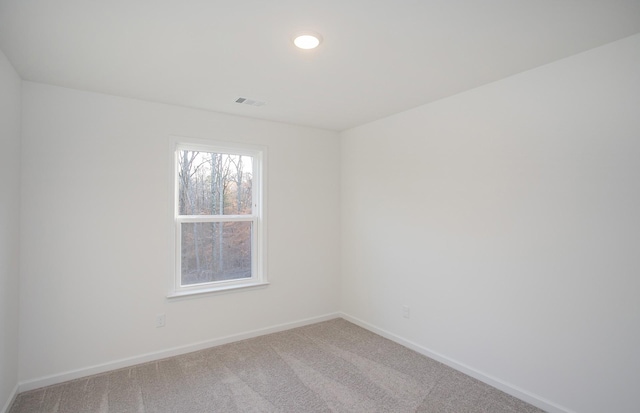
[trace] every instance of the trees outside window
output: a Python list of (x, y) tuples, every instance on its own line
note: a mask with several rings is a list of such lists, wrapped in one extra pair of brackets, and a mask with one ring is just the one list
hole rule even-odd
[(264, 226), (262, 208), (262, 179), (263, 151), (244, 147), (229, 145), (210, 145), (177, 143), (175, 147), (173, 172), (175, 181), (174, 215), (176, 268), (173, 293), (179, 295), (239, 287), (264, 283), (262, 234)]

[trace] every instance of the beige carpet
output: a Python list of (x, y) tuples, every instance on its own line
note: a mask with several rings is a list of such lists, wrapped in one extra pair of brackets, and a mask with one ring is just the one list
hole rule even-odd
[(26, 413), (65, 412), (136, 413), (265, 412), (485, 412), (489, 413), (540, 412), (539, 409), (393, 342), (372, 333), (340, 318), (303, 327), (81, 379), (20, 394), (9, 413)]

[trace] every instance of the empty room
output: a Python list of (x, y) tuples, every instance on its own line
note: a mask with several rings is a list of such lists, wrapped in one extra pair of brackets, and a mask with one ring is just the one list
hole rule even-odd
[(0, 0), (0, 413), (339, 412), (640, 413), (640, 0), (327, 0), (220, 1), (216, 0)]

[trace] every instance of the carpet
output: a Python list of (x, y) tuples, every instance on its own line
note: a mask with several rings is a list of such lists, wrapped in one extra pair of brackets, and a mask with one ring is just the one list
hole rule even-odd
[(309, 412), (380, 412), (533, 413), (542, 411), (522, 401), (420, 354), (342, 319), (332, 320), (105, 373), (19, 394), (8, 413), (114, 413)]

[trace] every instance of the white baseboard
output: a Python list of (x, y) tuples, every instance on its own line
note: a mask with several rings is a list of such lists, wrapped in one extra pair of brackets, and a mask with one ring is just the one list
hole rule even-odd
[(0, 413), (8, 413), (8, 412), (12, 405), (15, 400), (18, 393), (18, 391), (19, 387), (17, 383), (10, 394), (10, 396), (6, 402), (4, 406), (0, 411)]
[(341, 317), (359, 326), (402, 345), (428, 357), (438, 361), (448, 366), (483, 382), (504, 392), (550, 413), (576, 413), (571, 410), (511, 384), (477, 370), (469, 366), (403, 338), (359, 319), (344, 313), (340, 313)]
[(74, 370), (25, 381), (20, 382), (16, 389), (20, 392), (32, 390), (76, 379), (132, 366), (196, 351), (229, 343), (295, 328), (340, 317), (340, 313), (332, 313), (321, 316), (309, 318), (233, 335), (194, 343), (122, 359)]

